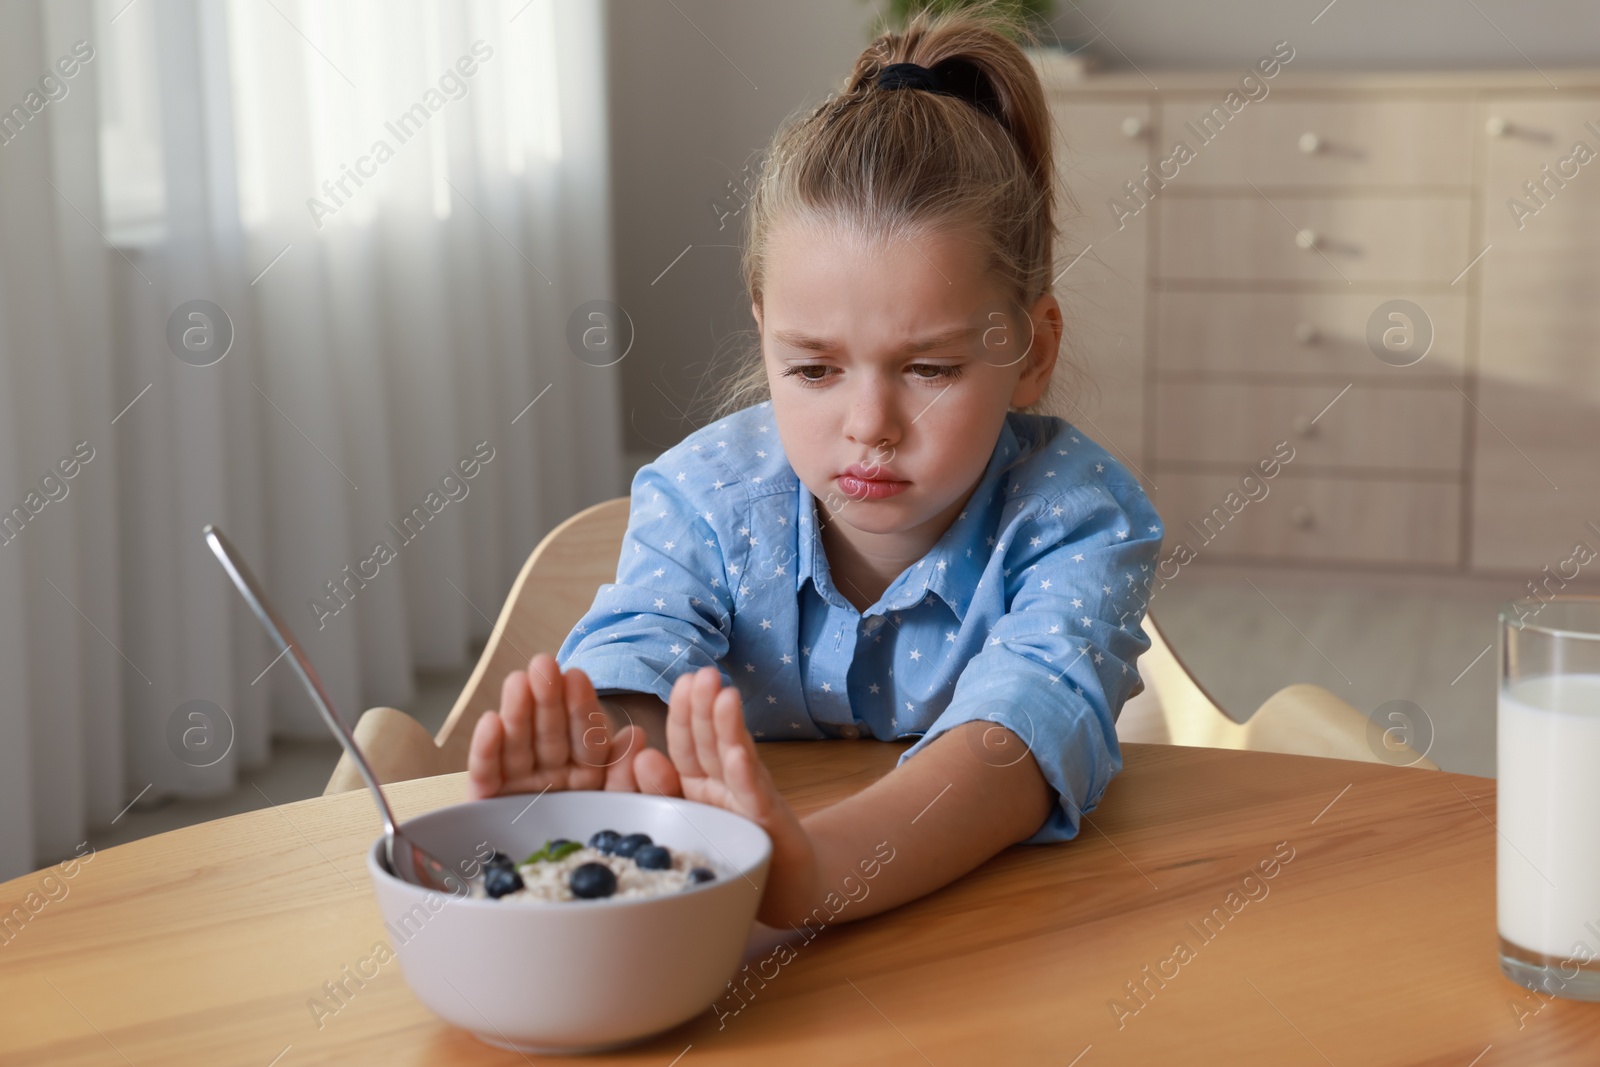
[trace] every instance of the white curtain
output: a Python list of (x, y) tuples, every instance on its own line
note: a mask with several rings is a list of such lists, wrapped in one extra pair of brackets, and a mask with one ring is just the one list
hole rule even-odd
[(267, 757), (272, 736), (326, 736), (326, 730), (206, 549), (201, 527), (216, 522), (242, 550), (300, 638), (345, 720), (374, 705), (407, 706), (414, 666), (463, 663), (472, 639), (486, 636), (519, 566), (542, 534), (577, 509), (623, 491), (616, 366), (576, 357), (567, 322), (586, 302), (612, 298), (601, 0), (6, 0), (0, 44), (0, 420), (0, 880), (54, 862), (138, 796), (222, 793)]

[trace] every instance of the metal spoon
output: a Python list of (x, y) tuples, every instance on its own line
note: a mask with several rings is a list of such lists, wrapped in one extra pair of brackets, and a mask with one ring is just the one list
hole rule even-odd
[(465, 897), (471, 893), (465, 879), (403, 834), (371, 768), (345, 724), (337, 717), (312, 665), (238, 553), (219, 528), (209, 523), (203, 530), (206, 541), (259, 621), (281, 649), (289, 651), (291, 662), (323, 718), (357, 766), (375, 800), (385, 826), (384, 856), (389, 872), (404, 881), (432, 890)]

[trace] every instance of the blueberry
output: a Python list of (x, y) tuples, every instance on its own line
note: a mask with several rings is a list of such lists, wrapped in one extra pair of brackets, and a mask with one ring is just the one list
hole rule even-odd
[(575, 896), (582, 898), (601, 898), (610, 896), (615, 892), (617, 883), (615, 875), (608, 865), (597, 862), (589, 862), (576, 867), (569, 875), (569, 888)]
[(602, 829), (591, 836), (588, 841), (588, 846), (606, 854), (615, 853), (618, 844), (621, 840), (621, 836), (616, 831), (609, 829)]
[(484, 863), (484, 869), (501, 868), (515, 871), (515, 864), (511, 857), (495, 849)]
[(641, 847), (653, 844), (652, 838), (648, 834), (640, 833), (634, 833), (626, 836), (616, 843), (612, 851), (616, 855), (626, 858), (632, 857)]
[(484, 877), (484, 888), (489, 896), (496, 899), (507, 894), (524, 888), (523, 880), (514, 868), (500, 866), (488, 867)]
[(671, 869), (672, 863), (672, 858), (668, 849), (659, 845), (649, 844), (640, 847), (634, 852), (632, 857), (637, 866), (644, 869), (661, 870)]
[(691, 869), (688, 873), (690, 881), (694, 883), (706, 882), (716, 878), (715, 872), (706, 867), (700, 866)]

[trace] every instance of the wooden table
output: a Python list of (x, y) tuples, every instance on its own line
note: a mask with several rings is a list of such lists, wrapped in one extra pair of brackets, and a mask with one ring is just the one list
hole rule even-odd
[[(1493, 780), (1287, 755), (1127, 744), (1124, 767), (1078, 840), (1059, 846), (1015, 846), (946, 890), (862, 923), (835, 922), (806, 942), (797, 935), (737, 1016), (712, 1012), (623, 1053), (581, 1058), (592, 1064), (938, 1064), (1295, 1064), (1484, 1066), (1600, 1063), (1600, 1004), (1543, 1000), (1500, 976), (1495, 958)], [(260, 810), (99, 851), (0, 950), (0, 1064), (101, 1065), (517, 1064), (552, 1059), (497, 1050), (437, 1020), (411, 994), (392, 959), (330, 1015), (308, 1006), (385, 938), (361, 857), (380, 825), (365, 790)], [(891, 768), (903, 745), (833, 741), (760, 745), (786, 795), (804, 812), (851, 794)], [(397, 813), (405, 818), (464, 798), (464, 773), (393, 785)], [(44, 871), (0, 885), (4, 911), (41, 887)], [(774, 932), (758, 926), (748, 956), (753, 965), (774, 958)]]

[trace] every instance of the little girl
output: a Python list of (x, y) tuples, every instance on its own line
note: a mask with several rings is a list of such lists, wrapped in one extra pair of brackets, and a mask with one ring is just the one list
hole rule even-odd
[[(1104, 449), (1063, 419), (1044, 414), (1064, 323), (1052, 285), (1055, 192), (1048, 111), (1036, 72), (992, 7), (977, 14), (917, 15), (902, 34), (884, 34), (862, 54), (842, 92), (778, 133), (750, 205), (744, 271), (761, 348), (729, 390), (720, 417), (637, 471), (619, 569), (553, 657), (543, 654), (505, 680), (502, 707), (476, 723), (469, 764), (472, 797), (554, 788), (634, 789), (721, 805), (763, 825), (775, 846), (759, 920), (777, 927), (799, 920), (886, 840), (896, 851), (851, 919), (888, 909), (946, 885), (1011, 844), (1070, 840), (1122, 765), (1114, 724), (1124, 701), (1141, 688), (1134, 662), (1151, 645), (1141, 626), (1149, 571), (1159, 554), (1163, 525), (1138, 483)], [(915, 737), (892, 772), (855, 796), (800, 820), (773, 786), (755, 741)]]

